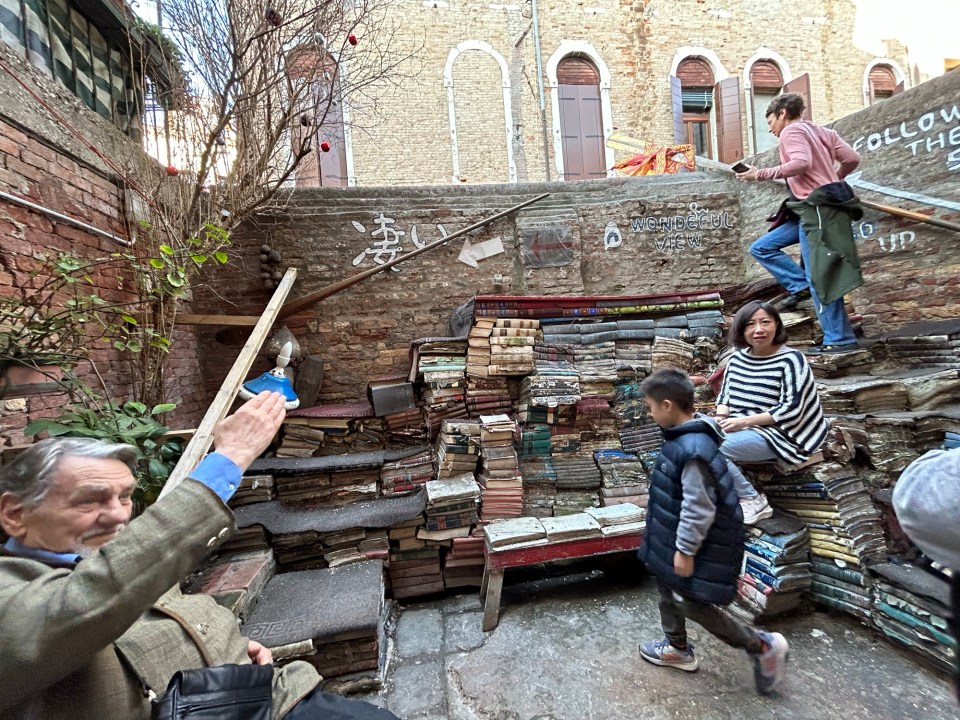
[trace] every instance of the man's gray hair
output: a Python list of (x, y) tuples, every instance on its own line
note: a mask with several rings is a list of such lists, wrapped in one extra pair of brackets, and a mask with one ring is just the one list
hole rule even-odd
[(22, 452), (10, 463), (0, 467), (0, 495), (9, 493), (28, 508), (34, 508), (41, 504), (54, 484), (59, 466), (63, 458), (69, 456), (102, 459), (118, 459), (133, 469), (138, 457), (138, 451), (133, 446), (88, 438), (50, 438), (39, 442)]

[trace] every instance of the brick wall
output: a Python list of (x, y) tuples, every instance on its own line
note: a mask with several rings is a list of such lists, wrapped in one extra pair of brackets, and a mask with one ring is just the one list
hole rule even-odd
[[(560, 128), (555, 127), (556, 86), (551, 88), (550, 63), (569, 53), (585, 55), (609, 72), (607, 128), (659, 145), (674, 143), (669, 76), (682, 47), (706, 50), (717, 77), (739, 77), (745, 115), (748, 109), (744, 73), (747, 63), (760, 56), (777, 60), (787, 80), (809, 72), (814, 118), (824, 123), (864, 108), (863, 71), (877, 57), (853, 40), (866, 5), (859, 8), (850, 0), (814, 0), (802, 3), (784, 3), (777, 0), (736, 0), (718, 5), (697, 0), (596, 0), (574, 3), (557, 0), (539, 0), (538, 9), (545, 92), (546, 144), (540, 115), (530, 3), (480, 3), (459, 1), (397, 0), (391, 7), (391, 19), (400, 23), (398, 49), (417, 53), (417, 59), (401, 70), (415, 76), (381, 102), (383, 120), (379, 123), (367, 113), (361, 98), (352, 111), (354, 179), (360, 186), (454, 182), (448, 99), (444, 70), (454, 50), (451, 79), (454, 92), (458, 150), (464, 164), (457, 177), (467, 182), (503, 182), (506, 157), (501, 75), (494, 52), (507, 64), (512, 113), (509, 125), (519, 181), (545, 181), (548, 161), (552, 180), (562, 171), (554, 154)], [(909, 73), (906, 48), (893, 39), (872, 45)], [(883, 37), (896, 39), (899, 29), (890, 22)], [(743, 147), (750, 147), (745, 117)], [(482, 162), (474, 158), (479, 142), (483, 148)], [(374, 33), (360, 41), (377, 42)]]
[[(126, 239), (123, 194), (119, 180), (89, 148), (88, 142), (115, 159), (144, 158), (141, 151), (105, 120), (78, 104), (76, 99), (12, 55), (4, 53), (3, 60), (12, 71), (64, 115), (84, 140), (71, 133), (5, 72), (0, 72), (0, 96), (4, 97), (0, 118), (0, 189)], [(27, 290), (31, 285), (30, 272), (40, 267), (43, 258), (65, 250), (87, 259), (102, 258), (124, 249), (117, 243), (0, 199), (0, 293), (7, 295)], [(169, 421), (182, 428), (197, 423), (205, 408), (194, 335), (187, 330), (177, 332), (168, 371), (168, 399), (181, 405)], [(130, 358), (100, 346), (90, 351), (90, 361), (77, 365), (78, 377), (93, 388), (100, 388), (102, 379), (114, 401), (131, 400), (133, 376)], [(22, 429), (33, 419), (57, 415), (67, 398), (62, 393), (37, 396), (0, 398), (0, 442), (7, 445), (23, 442)], [(93, 277), (98, 294), (110, 301), (125, 301), (132, 297), (114, 271)]]

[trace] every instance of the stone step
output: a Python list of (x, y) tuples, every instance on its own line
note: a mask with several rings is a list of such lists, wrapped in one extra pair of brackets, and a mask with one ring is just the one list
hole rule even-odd
[(314, 665), (324, 678), (353, 679), (370, 689), (379, 688), (382, 681), (386, 646), (385, 637), (386, 605), (383, 561), (376, 560), (355, 563), (332, 569), (309, 570), (277, 574), (265, 585), (256, 607), (240, 628), (243, 634), (271, 649), (277, 664), (299, 659)]
[(246, 619), (256, 606), (260, 593), (276, 572), (277, 566), (273, 551), (268, 549), (232, 555), (228, 557), (218, 558), (192, 574), (184, 581), (183, 592), (190, 594), (206, 594), (211, 596), (221, 605), (228, 608), (241, 620)]

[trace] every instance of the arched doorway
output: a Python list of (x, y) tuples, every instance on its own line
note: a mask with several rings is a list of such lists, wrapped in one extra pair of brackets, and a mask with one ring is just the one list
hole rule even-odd
[(563, 159), (563, 179), (568, 180), (583, 180), (607, 177), (601, 104), (600, 73), (589, 59), (577, 56), (567, 56), (561, 60), (557, 67), (557, 87), (559, 103), (559, 112)]
[(759, 153), (776, 146), (778, 142), (777, 138), (768, 131), (765, 114), (766, 109), (770, 103), (782, 90), (784, 83), (783, 75), (779, 66), (775, 61), (768, 59), (762, 59), (754, 62), (750, 69), (750, 85), (752, 96), (754, 153)]
[(893, 68), (887, 64), (877, 64), (869, 72), (867, 84), (868, 105), (872, 105), (882, 100), (893, 96), (903, 91), (903, 83), (898, 81)]
[[(297, 168), (295, 181), (297, 186), (347, 187), (349, 182), (343, 101), (340, 80), (340, 69), (334, 58), (322, 50), (298, 48), (288, 58), (288, 73), (293, 81), (304, 84), (300, 93), (300, 105), (303, 110), (292, 134), (295, 149), (307, 142), (313, 151), (304, 157)], [(328, 150), (322, 150), (326, 143)]]

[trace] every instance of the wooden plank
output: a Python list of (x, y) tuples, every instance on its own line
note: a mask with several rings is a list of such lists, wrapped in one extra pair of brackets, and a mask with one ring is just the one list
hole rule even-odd
[(669, 78), (671, 93), (671, 108), (673, 120), (674, 132), (674, 144), (684, 144), (688, 141), (683, 119), (682, 92), (682, 84), (679, 78), (671, 75)]
[(804, 73), (785, 84), (782, 90), (782, 94), (793, 93), (799, 94), (804, 99), (804, 109), (801, 116), (803, 120), (812, 120), (811, 92), (810, 85), (810, 77), (808, 73)]
[(744, 158), (742, 140), (742, 111), (739, 81), (738, 77), (730, 77), (717, 83), (714, 88), (715, 105), (717, 114), (717, 145), (718, 159), (723, 163), (733, 164)]
[(213, 427), (225, 417), (277, 317), (292, 287), (297, 275), (296, 268), (288, 268), (238, 357), (221, 386), (179, 461), (158, 496), (161, 498), (188, 477), (199, 462), (207, 453), (213, 443)]
[(233, 326), (244, 327), (255, 327), (260, 318), (256, 316), (242, 316), (226, 315), (204, 314), (188, 314), (184, 313), (177, 315), (176, 322), (180, 324), (199, 325)]
[(284, 319), (315, 304), (319, 301), (338, 293), (374, 275), (385, 271), (416, 256), (454, 240), (547, 197), (551, 194), (544, 193), (480, 220), (445, 237), (379, 265), (312, 293), (284, 305), (278, 319)]
[(641, 545), (642, 533), (625, 535), (584, 539), (516, 549), (493, 549), (485, 547), (487, 563), (491, 569), (506, 568), (580, 557), (587, 557), (637, 549)]
[(503, 569), (493, 569), (489, 571), (489, 579), (485, 578), (486, 582), (483, 589), (484, 609), (482, 624), (482, 628), (484, 632), (491, 631), (497, 627), (499, 619), (499, 612), (501, 597), (504, 575)]

